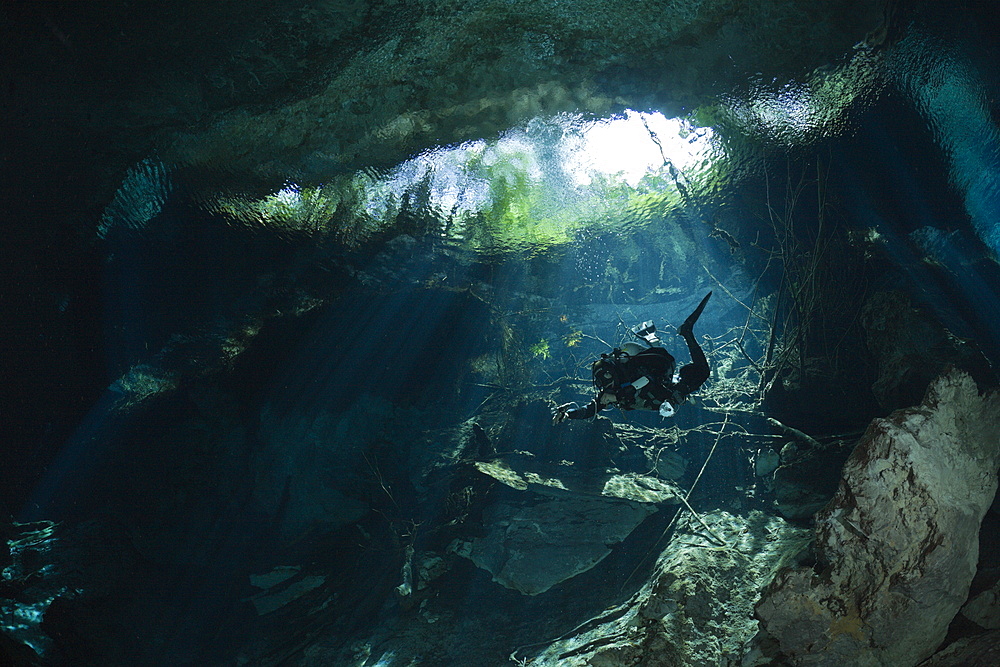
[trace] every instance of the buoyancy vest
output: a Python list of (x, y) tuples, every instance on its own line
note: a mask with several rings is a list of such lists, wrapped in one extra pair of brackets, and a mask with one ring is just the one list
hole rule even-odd
[[(632, 356), (616, 347), (610, 354), (606, 353), (592, 363), (592, 374), (595, 387), (599, 393), (607, 391), (616, 395), (619, 407), (626, 410), (635, 409), (637, 401), (649, 405), (664, 400), (673, 384), (675, 361), (671, 354), (662, 348), (648, 348)], [(631, 385), (641, 378), (647, 378), (648, 382), (637, 389)]]

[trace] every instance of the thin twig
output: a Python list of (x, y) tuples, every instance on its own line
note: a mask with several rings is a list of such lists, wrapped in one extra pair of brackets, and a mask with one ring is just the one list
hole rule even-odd
[(691, 495), (713, 455), (729, 420), (729, 414), (727, 413), (724, 418), (723, 423), (716, 435), (715, 441), (699, 472), (686, 495), (685, 500), (691, 496)]
[(719, 287), (721, 289), (737, 303), (747, 309), (749, 313), (753, 314), (753, 309), (745, 304), (728, 289), (722, 282), (718, 280), (706, 266), (702, 263), (700, 263), (706, 273)]
[(687, 499), (682, 496), (678, 496), (678, 497), (691, 514), (705, 527), (706, 531), (723, 546), (729, 546), (727, 542), (716, 534), (712, 529), (692, 507), (689, 503)]

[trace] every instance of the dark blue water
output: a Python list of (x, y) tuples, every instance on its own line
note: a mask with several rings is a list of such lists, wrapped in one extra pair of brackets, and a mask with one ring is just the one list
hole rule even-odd
[[(190, 136), (132, 163), (94, 166), (113, 187), (59, 221), (20, 221), (8, 247), (29, 247), (13, 264), (7, 405), (13, 434), (3, 470), (0, 628), (13, 664), (502, 664), (517, 649), (548, 643), (639, 590), (666, 538), (675, 535), (676, 503), (641, 502), (606, 492), (615, 475), (674, 485), (701, 512), (776, 515), (805, 527), (837, 486), (839, 466), (870, 419), (919, 402), (927, 383), (946, 367), (966, 369), (986, 390), (1000, 355), (996, 45), (986, 20), (970, 11), (913, 9), (884, 44), (844, 50), (823, 69), (780, 80), (749, 79), (700, 107), (545, 111), (484, 135), (437, 142), (429, 129), (418, 151), (352, 157), (363, 168), (330, 167), (303, 137), (257, 171), (232, 163), (196, 162)], [(592, 400), (591, 361), (635, 338), (630, 328), (651, 319), (679, 367), (692, 361), (677, 328), (708, 290), (714, 293), (694, 330), (712, 372), (675, 416), (611, 406), (591, 421), (551, 424), (551, 408)], [(316, 51), (295, 45), (296, 21), (262, 39), (254, 68), (236, 60), (205, 72), (211, 109), (233, 104), (268, 113), (298, 95), (283, 86), (307, 80)], [(528, 523), (540, 536), (519, 550), (548, 547), (544, 518), (599, 497), (610, 503), (555, 546), (578, 540), (587, 565), (546, 577), (497, 571), (492, 536)], [(806, 499), (783, 501), (781, 484), (757, 465), (795, 440), (768, 419), (807, 433), (825, 447), (810, 468), (785, 468)], [(323, 43), (316, 50), (366, 47), (363, 9), (303, 2), (302, 21), (349, 22), (353, 41)], [(72, 17), (35, 16), (40, 54), (77, 47)], [(19, 194), (13, 215), (27, 216), (46, 187)], [(537, 36), (537, 58), (556, 57), (550, 38)], [(623, 91), (649, 84), (637, 65)], [(254, 109), (251, 88), (270, 99), (273, 109)], [(283, 131), (280, 112), (264, 125), (268, 135)], [(285, 74), (262, 67), (294, 56)]]

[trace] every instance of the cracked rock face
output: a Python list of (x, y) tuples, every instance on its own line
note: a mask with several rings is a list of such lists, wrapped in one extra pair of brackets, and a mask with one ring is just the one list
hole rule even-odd
[(780, 573), (755, 609), (765, 631), (776, 642), (780, 656), (796, 665), (915, 665), (932, 654), (945, 638), (949, 624), (965, 600), (977, 565), (979, 525), (997, 490), (997, 468), (1000, 457), (1000, 394), (980, 396), (972, 378), (954, 370), (932, 382), (922, 404), (874, 421), (845, 465), (840, 489), (827, 508), (817, 515), (817, 556), (824, 569), (796, 568)]

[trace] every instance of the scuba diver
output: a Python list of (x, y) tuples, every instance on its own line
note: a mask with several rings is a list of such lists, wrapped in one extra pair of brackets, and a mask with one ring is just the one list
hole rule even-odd
[(682, 367), (675, 378), (675, 358), (662, 347), (651, 347), (659, 341), (652, 321), (645, 322), (632, 330), (633, 334), (650, 344), (648, 348), (632, 341), (625, 343), (621, 349), (615, 348), (611, 354), (605, 353), (592, 364), (592, 375), (597, 394), (585, 408), (576, 407), (576, 403), (567, 403), (553, 408), (553, 423), (557, 424), (566, 419), (587, 419), (613, 404), (624, 410), (640, 409), (659, 412), (663, 417), (673, 416), (676, 406), (684, 402), (688, 396), (699, 388), (709, 376), (710, 370), (706, 357), (693, 335), (693, 327), (713, 293), (709, 292), (676, 331), (687, 343), (692, 362)]

